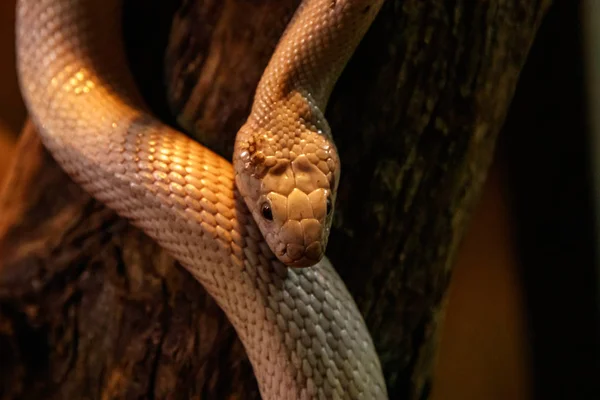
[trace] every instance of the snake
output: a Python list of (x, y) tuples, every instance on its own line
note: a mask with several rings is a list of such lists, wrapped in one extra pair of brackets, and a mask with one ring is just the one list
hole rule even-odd
[(26, 107), (45, 147), (65, 172), (88, 193), (147, 234), (186, 269), (216, 301), (234, 327), (246, 350), (263, 399), (386, 399), (388, 395), (380, 361), (360, 310), (339, 275), (324, 253), (330, 229), (341, 163), (324, 113), (332, 91), (342, 71), (381, 8), (383, 0), (303, 0), (290, 20), (257, 86), (249, 116), (237, 133), (231, 162), (153, 116), (142, 97), (129, 70), (122, 36), (123, 0), (18, 0), (16, 15), (17, 74)]

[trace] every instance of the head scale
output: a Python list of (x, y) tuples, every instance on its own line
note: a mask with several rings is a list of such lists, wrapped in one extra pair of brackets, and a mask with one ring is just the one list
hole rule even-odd
[(335, 146), (328, 135), (313, 127), (297, 121), (297, 126), (280, 126), (262, 127), (250, 120), (238, 133), (234, 154), (234, 165), (236, 176), (236, 184), (269, 246), (280, 261), (292, 267), (305, 267), (314, 265), (323, 257), (327, 243), (332, 220), (337, 186), (340, 172), (338, 155)]

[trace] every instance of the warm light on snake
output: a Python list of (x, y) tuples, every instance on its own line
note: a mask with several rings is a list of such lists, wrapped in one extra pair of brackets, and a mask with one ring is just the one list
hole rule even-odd
[(381, 7), (382, 0), (304, 0), (286, 29), (258, 86), (251, 113), (238, 134), (232, 164), (182, 134), (161, 123), (150, 114), (134, 84), (127, 66), (121, 35), (122, 1), (116, 0), (19, 0), (17, 14), (17, 44), (19, 79), (27, 107), (46, 147), (66, 172), (91, 195), (126, 218), (159, 243), (200, 282), (224, 310), (242, 340), (254, 369), (262, 396), (267, 399), (349, 398), (356, 399), (387, 399), (381, 367), (365, 323), (350, 294), (324, 254), (332, 218), (339, 173), (339, 160), (324, 113), (330, 94), (342, 70)]

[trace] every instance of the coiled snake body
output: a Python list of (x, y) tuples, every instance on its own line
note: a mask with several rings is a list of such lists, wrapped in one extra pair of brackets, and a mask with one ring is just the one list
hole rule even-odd
[(323, 112), (335, 82), (384, 0), (304, 0), (286, 30), (260, 82), (250, 116), (238, 134), (232, 164), (182, 134), (160, 123), (149, 113), (128, 71), (121, 36), (121, 0), (19, 0), (17, 14), (17, 49), (20, 84), (29, 111), (46, 147), (66, 172), (90, 194), (132, 222), (160, 244), (190, 272), (218, 302), (234, 326), (247, 351), (264, 399), (352, 398), (383, 399), (387, 397), (380, 364), (364, 321), (347, 289), (324, 255), (339, 173), (339, 162)]

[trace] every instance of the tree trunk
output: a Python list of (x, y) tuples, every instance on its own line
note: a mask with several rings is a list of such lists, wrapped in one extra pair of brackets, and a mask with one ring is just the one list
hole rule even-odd
[[(383, 365), (390, 399), (427, 399), (446, 290), (455, 254), (491, 161), (496, 137), (502, 125), (522, 67), (549, 1), (491, 0), (487, 2), (431, 0), (388, 0), (338, 83), (326, 112), (343, 162), (336, 215), (327, 254), (353, 294), (371, 332)], [(243, 348), (225, 316), (197, 282), (150, 239), (79, 189), (59, 168), (43, 148), (32, 126), (27, 125), (21, 138), (15, 163), (0, 199), (0, 393), (3, 398), (37, 399), (42, 398), (259, 398), (258, 389)], [(248, 113), (256, 83), (298, 0), (211, 0), (164, 4), (131, 0), (126, 4), (125, 29), (133, 71), (152, 108), (167, 121), (169, 108), (183, 127), (225, 156), (230, 156), (233, 135)], [(168, 84), (165, 96), (159, 83), (164, 75)], [(167, 19), (178, 7), (172, 28)], [(163, 53), (168, 68), (162, 69)]]

